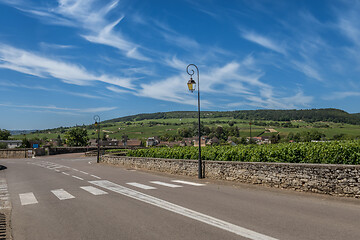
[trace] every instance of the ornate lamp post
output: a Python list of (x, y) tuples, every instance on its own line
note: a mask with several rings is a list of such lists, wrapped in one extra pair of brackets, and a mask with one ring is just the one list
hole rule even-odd
[(98, 127), (97, 132), (98, 130), (97, 146), (98, 149), (97, 154), (97, 163), (101, 162), (100, 161), (100, 117), (97, 115), (96, 114), (93, 118), (95, 122), (95, 127)]
[(198, 166), (198, 178), (201, 179), (205, 177), (203, 173), (201, 155), (201, 137), (200, 118), (200, 97), (199, 78), (199, 71), (198, 67), (194, 64), (189, 64), (186, 69), (187, 73), (190, 75), (190, 79), (187, 84), (189, 89), (189, 91), (194, 92), (196, 88), (196, 83), (193, 79), (192, 77), (194, 74), (195, 73), (194, 70), (190, 68), (190, 72), (188, 67), (192, 67), (196, 69), (197, 73), (197, 82), (198, 88), (197, 86), (198, 96), (198, 127), (199, 147)]

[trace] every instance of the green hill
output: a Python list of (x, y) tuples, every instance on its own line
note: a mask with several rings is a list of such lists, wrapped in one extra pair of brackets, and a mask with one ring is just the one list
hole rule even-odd
[[(228, 111), (201, 111), (201, 118), (232, 118), (242, 120), (260, 120), (283, 121), (300, 120), (308, 122), (317, 122), (322, 121), (326, 122), (343, 123), (358, 125), (360, 124), (360, 114), (350, 114), (342, 110), (330, 108), (325, 109), (294, 110), (250, 110)], [(104, 121), (106, 123), (147, 120), (164, 119), (197, 118), (197, 111), (175, 111), (173, 112), (163, 112), (144, 114), (139, 114), (130, 116), (122, 117)]]

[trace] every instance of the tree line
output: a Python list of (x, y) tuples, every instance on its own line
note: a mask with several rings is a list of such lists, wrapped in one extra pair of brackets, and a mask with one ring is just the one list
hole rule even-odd
[[(360, 114), (350, 114), (342, 110), (331, 108), (324, 109), (315, 109), (293, 110), (249, 110), (227, 111), (202, 111), (200, 118), (217, 118), (226, 117), (245, 120), (263, 120), (282, 121), (301, 120), (312, 123), (321, 121), (325, 122), (344, 123), (360, 125)], [(196, 111), (175, 111), (173, 112), (163, 112), (144, 114), (140, 114), (118, 118), (105, 121), (109, 123), (114, 122), (119, 122), (136, 121), (156, 119), (166, 119), (197, 118), (198, 114)]]

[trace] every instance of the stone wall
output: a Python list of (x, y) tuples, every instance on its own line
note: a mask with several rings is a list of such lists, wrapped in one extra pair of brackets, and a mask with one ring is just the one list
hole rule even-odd
[(32, 149), (0, 149), (0, 158), (26, 158), (27, 156), (27, 151)]
[[(360, 166), (348, 165), (310, 164), (277, 163), (239, 162), (208, 161), (204, 161), (205, 165), (205, 174), (206, 178), (232, 181), (236, 181), (244, 183), (259, 184), (272, 187), (325, 194), (360, 198)], [(197, 160), (160, 159), (156, 158), (143, 158), (116, 156), (107, 155), (102, 157), (101, 162), (111, 164), (138, 169), (142, 169), (180, 175), (197, 176), (198, 164)]]

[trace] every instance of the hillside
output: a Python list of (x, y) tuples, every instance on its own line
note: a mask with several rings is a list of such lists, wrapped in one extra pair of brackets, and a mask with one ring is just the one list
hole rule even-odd
[[(322, 121), (326, 122), (343, 123), (358, 125), (360, 124), (360, 114), (350, 114), (342, 110), (330, 108), (326, 109), (293, 110), (250, 110), (228, 111), (201, 111), (201, 118), (230, 118), (242, 120), (260, 120), (283, 121), (300, 120), (308, 122), (317, 122)], [(163, 112), (144, 114), (139, 114), (130, 116), (122, 117), (104, 121), (106, 123), (147, 120), (164, 119), (197, 118), (197, 111), (175, 111), (173, 112)]]

